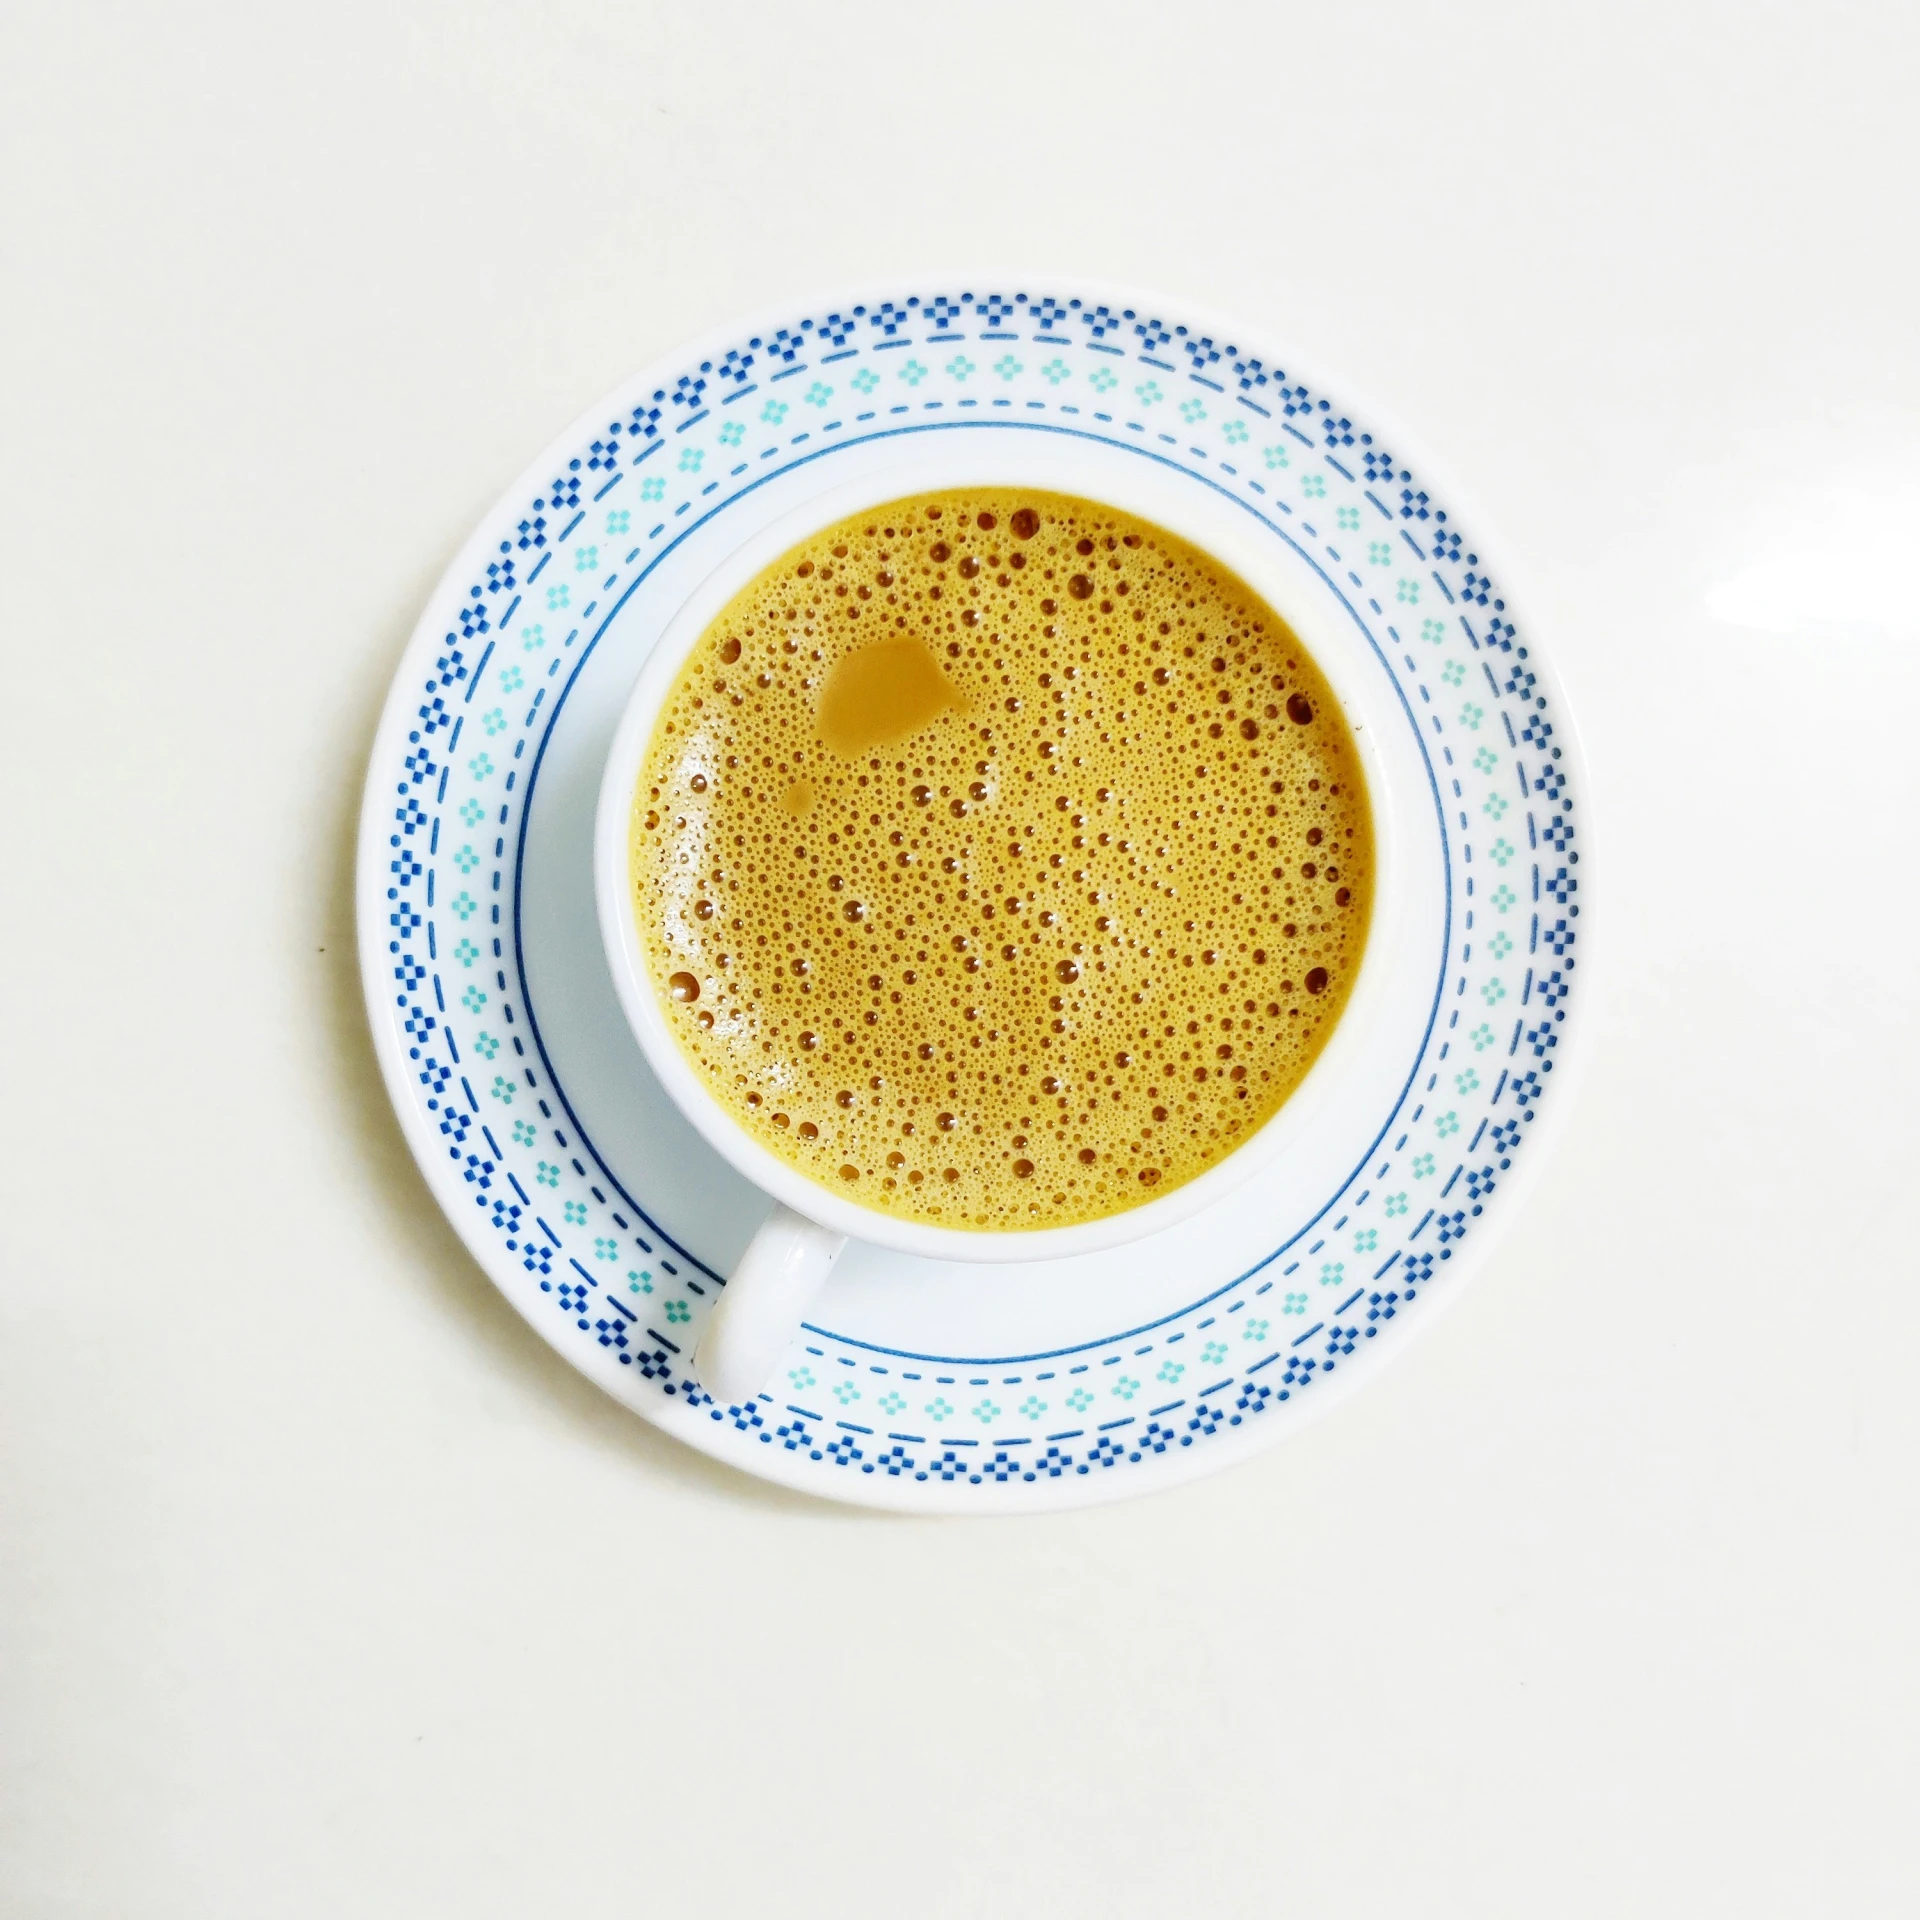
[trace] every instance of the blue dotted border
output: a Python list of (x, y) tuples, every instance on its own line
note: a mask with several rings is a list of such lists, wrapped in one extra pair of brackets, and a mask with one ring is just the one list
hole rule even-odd
[[(963, 296), (859, 304), (758, 334), (678, 375), (603, 428), (530, 503), (466, 593), (428, 675), (389, 790), (398, 800), (388, 841), (390, 998), (396, 1032), (417, 1078), (420, 1101), (504, 1253), (574, 1322), (575, 1329), (669, 1400), (700, 1408), (725, 1432), (741, 1437), (751, 1467), (755, 1442), (812, 1461), (880, 1476), (986, 1484), (1054, 1479), (1151, 1459), (1197, 1443), (1296, 1397), (1373, 1339), (1417, 1300), (1476, 1222), (1536, 1113), (1562, 1039), (1571, 991), (1579, 905), (1573, 803), (1549, 708), (1502, 598), (1428, 491), (1331, 398), (1206, 334), (1118, 307), (1045, 299)], [(546, 1094), (563, 1099), (539, 1042), (516, 958), (504, 953), (500, 929), (507, 832), (517, 812), (511, 900), (517, 912), (520, 853), (528, 799), (548, 734), (587, 651), (662, 551), (700, 519), (759, 483), (782, 453), (791, 461), (909, 425), (1002, 424), (1010, 414), (1037, 425), (1036, 414), (1138, 450), (1244, 491), (1270, 525), (1309, 557), (1352, 607), (1349, 585), (1381, 626), (1378, 632), (1354, 609), (1392, 669), (1417, 726), (1425, 716), (1442, 763), (1433, 767), (1444, 812), (1458, 818), (1448, 869), (1466, 904), (1462, 927), (1451, 938), (1446, 973), (1456, 977), (1454, 999), (1465, 1000), (1473, 954), (1476, 831), (1469, 817), (1465, 773), (1452, 744), (1497, 715), (1512, 762), (1498, 770), (1514, 794), (1488, 783), (1479, 794), (1481, 810), (1497, 824), (1510, 809), (1526, 828), (1526, 960), (1504, 1056), (1466, 1149), (1399, 1243), (1347, 1285), (1345, 1260), (1324, 1261), (1317, 1281), (1340, 1291), (1340, 1304), (1239, 1370), (1212, 1359), (1218, 1378), (1185, 1394), (1172, 1391), (1193, 1368), (1174, 1353), (1189, 1337), (1238, 1329), (1264, 1347), (1273, 1325), (1260, 1314), (1234, 1319), (1298, 1273), (1364, 1213), (1382, 1221), (1413, 1212), (1407, 1197), (1379, 1191), (1399, 1164), (1409, 1180), (1439, 1175), (1439, 1155), (1417, 1151), (1400, 1163), (1429, 1109), (1419, 1099), (1385, 1158), (1333, 1226), (1280, 1273), (1188, 1328), (1125, 1354), (1016, 1374), (964, 1372), (979, 1363), (930, 1361), (893, 1368), (809, 1342), (806, 1353), (831, 1377), (816, 1381), (808, 1364), (793, 1370), (797, 1399), (780, 1406), (768, 1395), (745, 1407), (718, 1407), (685, 1373), (696, 1317), (710, 1297), (715, 1276), (666, 1236), (617, 1185), (571, 1121), (558, 1124)], [(1151, 1354), (1164, 1355), (1157, 1377), (1168, 1397), (1145, 1410), (979, 1440), (836, 1416), (825, 1405), (830, 1393), (864, 1374), (935, 1389), (936, 1422), (961, 1415), (939, 1389), (1028, 1387), (1032, 1404), (1042, 1387), (1066, 1386), (1066, 1406), (1076, 1416), (1093, 1409), (1088, 1381), (1101, 1385), (1107, 1398), (1156, 1398), (1128, 1365)], [(1478, 680), (1455, 723), (1443, 721), (1411, 633), (1402, 636), (1379, 596), (1381, 557), (1413, 573), (1398, 575), (1397, 598), (1412, 613), (1431, 583), (1443, 617), (1423, 616), (1419, 637), (1430, 645), (1454, 644), (1453, 622), (1485, 684), (1488, 708), (1478, 707)], [(498, 666), (497, 650), (536, 589), (570, 629), (551, 643), (540, 620), (521, 630), (526, 653), (554, 653), (517, 728), (501, 706), (481, 711), (476, 731), (507, 756), (497, 763), (486, 743), (458, 769), (455, 760), (490, 663), (497, 667), (496, 690), (525, 684), (521, 669)], [(1033, 373), (1014, 352), (1052, 345), (1104, 356), (1088, 370), (1056, 358), (1036, 376), (1056, 386), (1080, 373), (1095, 390), (1115, 391), (1141, 367), (1151, 370), (1131, 388), (1132, 407), (1088, 406), (1033, 388)], [(811, 371), (816, 377), (806, 389), (786, 388), (817, 413), (796, 432), (761, 436), (769, 442), (716, 478), (704, 477), (707, 455), (740, 449), (749, 435), (731, 410), (757, 392), (771, 395), (757, 411), (761, 425), (783, 426), (795, 404), (778, 396), (785, 383)], [(659, 517), (609, 569), (599, 568), (600, 529), (586, 522), (601, 513), (607, 533), (629, 534), (634, 513), (621, 500), (658, 506)], [(468, 1028), (469, 1055), (461, 1055), (440, 948), (445, 924), (451, 957), (464, 961), (468, 988), (454, 1003), (490, 1024)], [(491, 819), (492, 862), (465, 841), (457, 856), (441, 849), (458, 831), (449, 791), (459, 770), (468, 793), (461, 819), (472, 832)], [(1000, 343), (1003, 393), (956, 390), (983, 368), (965, 357), (968, 344)], [(1187, 1320), (1270, 1265), (1314, 1227), (1311, 1222), (1259, 1266), (1163, 1321)], [(862, 408), (831, 404), (849, 390), (864, 397), (880, 389), (891, 373), (915, 390), (910, 398)], [(946, 386), (927, 397), (916, 390), (935, 375), (913, 351), (952, 345), (959, 351), (945, 366)], [(1150, 411), (1179, 391), (1182, 374), (1190, 393), (1174, 405), (1189, 429), (1184, 436), (1159, 428)], [(476, 1070), (511, 1049), (510, 1070), (481, 1087), (501, 1110), (489, 1117), (473, 1083)], [(1257, 432), (1276, 436), (1261, 455), (1271, 478), (1244, 471), (1236, 454)], [(484, 908), (479, 930), (491, 947), (493, 995), (478, 986), (473, 966), (488, 953), (463, 929)], [(490, 900), (474, 901), (458, 884), (448, 859), (464, 874), (490, 865)], [(1422, 1051), (1426, 1095), (1434, 1094), (1453, 1041)], [(1479, 844), (1503, 873), (1521, 852), (1499, 834)], [(575, 612), (571, 584), (553, 566), (564, 552), (589, 599)], [(1461, 1105), (1483, 1084), (1471, 1064), (1453, 1072)], [(1489, 1011), (1507, 992), (1503, 974), (1486, 974), (1480, 984)], [(1279, 1294), (1286, 1314), (1309, 1318), (1302, 1304), (1318, 1296), (1295, 1290)], [(1519, 944), (1502, 923), (1488, 936), (1498, 961)], [(502, 803), (479, 810), (478, 791), (500, 773)], [(1378, 1252), (1379, 1227), (1363, 1227), (1352, 1241)], [(1457, 1107), (1430, 1122), (1444, 1141), (1449, 1119), (1461, 1131)], [(524, 1111), (506, 1120), (524, 1090), (546, 1131)], [(1502, 915), (1521, 900), (1502, 877), (1490, 897), (1510, 896)], [(579, 1257), (592, 1239), (591, 1256), (616, 1272), (592, 1271)], [(1501, 761), (1487, 737), (1472, 764)], [(528, 1063), (521, 1027), (534, 1039), (539, 1069)], [(523, 1174), (554, 1196), (537, 1205)], [(550, 702), (561, 661), (576, 663)], [(1224, 1344), (1217, 1340), (1188, 1350), (1210, 1358)], [(550, 1144), (560, 1162), (534, 1158), (534, 1148)], [(575, 651), (585, 625), (598, 612), (591, 638)], [(906, 362), (881, 362), (879, 355), (912, 352)], [(1462, 1015), (1456, 1006), (1445, 1031), (1458, 1031)], [(580, 1234), (592, 1224), (613, 1228), (612, 1234)], [(717, 433), (690, 438), (718, 417)], [(1140, 1328), (1099, 1346), (1136, 1339)], [(1372, 541), (1343, 541), (1364, 528)], [(1494, 1044), (1469, 1036), (1480, 1053)], [(1496, 1033), (1485, 1019), (1474, 1035)], [(677, 1288), (674, 1300), (648, 1297)], [(1461, 665), (1454, 654), (1441, 679)], [(443, 913), (460, 923), (458, 939)]]

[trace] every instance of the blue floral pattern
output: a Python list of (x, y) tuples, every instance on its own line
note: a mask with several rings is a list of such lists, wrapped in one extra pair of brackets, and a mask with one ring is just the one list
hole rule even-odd
[[(1581, 796), (1536, 656), (1468, 534), (1348, 406), (1273, 361), (1168, 316), (1053, 294), (900, 294), (791, 320), (627, 393), (546, 484), (503, 510), (492, 556), (435, 600), (448, 616), (417, 636), (392, 695), (364, 843), (387, 914), (367, 953), (401, 1101), (479, 1226), (489, 1272), (531, 1318), (546, 1314), (578, 1363), (707, 1451), (829, 1494), (863, 1480), (866, 1498), (914, 1505), (902, 1488), (1061, 1488), (1188, 1457), (1253, 1424), (1263, 1429), (1410, 1316), (1472, 1235), (1545, 1105), (1580, 981)], [(606, 603), (647, 570), (684, 503), (756, 484), (798, 445), (938, 424), (953, 408), (1016, 405), (1079, 433), (1153, 451), (1242, 496), (1271, 527), (1328, 567), (1403, 686), (1443, 802), (1454, 900), (1443, 1012), (1380, 1152), (1292, 1243), (1143, 1336), (1012, 1368), (898, 1360), (812, 1336), (781, 1397), (722, 1407), (690, 1377), (689, 1359), (715, 1278), (624, 1198), (525, 1047), (527, 984), (505, 927), (539, 743), (561, 704), (543, 692), (592, 648), (561, 570)], [(489, 683), (507, 693), (533, 682), (512, 708), (471, 705), (506, 635), (520, 664)], [(732, 404), (750, 397), (767, 446), (752, 460)], [(651, 1307), (656, 1265), (675, 1281), (673, 1297)], [(1503, 916), (1494, 935), (1475, 937), (1484, 905)], [(1426, 1106), (1445, 1074), (1445, 1111)]]

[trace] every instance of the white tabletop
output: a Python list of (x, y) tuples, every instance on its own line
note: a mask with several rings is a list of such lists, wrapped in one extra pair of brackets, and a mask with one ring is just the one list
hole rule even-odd
[[(8, 969), (0, 1396), (0, 1911), (21, 1917), (700, 1913), (1558, 1915), (1912, 1912), (1919, 1268), (1900, 1198), (1914, 1186), (1920, 363), (1913, 350), (1916, 28), (1894, 6), (827, 8), (240, 6), (12, 11), (0, 52), (6, 196), (4, 487)], [(784, 1496), (693, 1456), (600, 1396), (522, 1325), (463, 1253), (410, 1163), (374, 1069), (353, 960), (354, 812), (375, 714), (424, 595), (481, 509), (577, 410), (682, 337), (812, 286), (982, 261), (1151, 284), (1260, 321), (1395, 410), (1441, 451), (1505, 537), (1593, 757), (1609, 970), (1599, 1055), (1524, 1218), (1432, 1336), (1341, 1412), (1249, 1465), (1159, 1499), (1020, 1523), (901, 1522)]]

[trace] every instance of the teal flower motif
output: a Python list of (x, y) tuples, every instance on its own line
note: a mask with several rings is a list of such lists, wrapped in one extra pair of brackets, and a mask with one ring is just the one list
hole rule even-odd
[(1018, 375), (1023, 369), (1021, 364), (1010, 352), (1002, 355), (1001, 359), (994, 364), (993, 370), (1005, 380), (1009, 381)]
[(448, 901), (449, 910), (458, 918), (464, 922), (477, 910), (478, 904), (464, 889)]
[(1482, 997), (1489, 1007), (1497, 1004), (1507, 996), (1507, 991), (1502, 981), (1496, 976), (1486, 981), (1481, 988)]
[(1323, 1262), (1318, 1280), (1322, 1286), (1336, 1286), (1344, 1283), (1345, 1269), (1344, 1261)]
[(643, 479), (640, 485), (640, 496), (643, 502), (657, 502), (665, 496), (666, 482), (662, 476), (652, 475)]
[(1402, 577), (1396, 583), (1396, 598), (1399, 602), (1412, 605), (1418, 603), (1420, 592), (1420, 583), (1413, 579)]
[(963, 382), (976, 370), (975, 365), (966, 358), (964, 354), (960, 354), (948, 363), (945, 370), (952, 378)]
[(483, 1059), (490, 1062), (497, 1056), (500, 1048), (500, 1040), (486, 1032), (482, 1032), (474, 1036), (472, 1043), (475, 1052)]
[(1502, 837), (1496, 839), (1488, 849), (1488, 855), (1498, 866), (1503, 867), (1513, 859), (1516, 850)]
[(1481, 1084), (1477, 1070), (1468, 1067), (1454, 1075), (1457, 1092), (1464, 1097), (1472, 1094)]
[(502, 692), (509, 694), (519, 690), (524, 684), (524, 675), (518, 665), (509, 665), (504, 668), (499, 676), (499, 685)]
[(630, 1292), (638, 1294), (651, 1294), (653, 1290), (653, 1277), (650, 1270), (629, 1270), (626, 1277)]
[(1162, 1382), (1169, 1385), (1177, 1384), (1186, 1369), (1183, 1364), (1169, 1359), (1160, 1368), (1156, 1376)]
[(1320, 498), (1326, 495), (1326, 482), (1324, 476), (1314, 473), (1310, 473), (1302, 477), (1301, 486), (1303, 494), (1310, 498)]
[(1435, 1156), (1429, 1152), (1416, 1155), (1411, 1162), (1411, 1171), (1414, 1179), (1423, 1179), (1431, 1176), (1435, 1166)]
[(680, 471), (690, 474), (697, 474), (703, 465), (706, 451), (698, 446), (689, 445), (683, 447), (679, 456), (678, 465)]
[(1209, 1367), (1217, 1367), (1227, 1358), (1228, 1348), (1223, 1342), (1212, 1340), (1202, 1350), (1202, 1363)]
[(1265, 1318), (1251, 1318), (1242, 1323), (1242, 1337), (1245, 1342), (1264, 1343), (1270, 1330), (1270, 1324)]
[(806, 403), (823, 410), (835, 390), (825, 383), (817, 380), (811, 384), (802, 397)]
[(618, 1258), (619, 1248), (617, 1240), (605, 1237), (596, 1237), (594, 1244), (594, 1253), (596, 1258), (603, 1261), (612, 1261)]
[(888, 1417), (896, 1416), (906, 1407), (907, 1401), (896, 1391), (890, 1390), (881, 1396), (877, 1404)]
[(452, 856), (453, 861), (463, 874), (470, 874), (480, 862), (480, 857), (469, 844), (463, 844)]
[(563, 1216), (567, 1223), (575, 1225), (585, 1225), (587, 1220), (587, 1208), (584, 1202), (569, 1200), (563, 1204)]
[(1385, 1197), (1384, 1212), (1388, 1218), (1403, 1216), (1409, 1211), (1409, 1199), (1405, 1191)]
[(1482, 809), (1487, 816), (1496, 821), (1502, 819), (1510, 804), (1506, 796), (1502, 792), (1495, 791), (1489, 793), (1484, 799)]
[(942, 1397), (937, 1395), (932, 1401), (926, 1404), (924, 1411), (937, 1423), (943, 1422), (954, 1413), (955, 1408)]
[(1222, 436), (1229, 444), (1237, 445), (1245, 442), (1249, 436), (1249, 430), (1245, 422), (1236, 416), (1223, 423), (1221, 430)]
[(1290, 451), (1282, 445), (1274, 444), (1263, 448), (1263, 458), (1266, 466), (1271, 470), (1285, 468), (1291, 465)]
[(546, 603), (549, 610), (558, 610), (567, 608), (570, 604), (570, 589), (566, 583), (562, 582), (549, 587), (546, 593)]
[(851, 377), (850, 384), (863, 396), (869, 394), (879, 383), (879, 377), (869, 366), (863, 366)]
[(504, 1104), (510, 1105), (514, 1097), (516, 1090), (513, 1083), (504, 1076), (496, 1076), (490, 1090), (492, 1097)]
[(777, 398), (770, 398), (761, 411), (760, 417), (764, 423), (777, 426), (783, 422), (789, 410), (785, 402)]
[(537, 1130), (531, 1120), (519, 1119), (513, 1123), (512, 1136), (516, 1143), (523, 1146), (530, 1147), (535, 1144), (537, 1137)]
[(1441, 668), (1441, 677), (1448, 686), (1457, 687), (1464, 683), (1467, 671), (1465, 665), (1457, 659), (1448, 659)]
[(999, 1417), (1001, 1411), (991, 1398), (984, 1397), (971, 1408), (972, 1416), (983, 1425)]
[(1149, 378), (1135, 387), (1135, 395), (1144, 407), (1150, 407), (1158, 403), (1162, 396), (1162, 392), (1156, 379)]
[(811, 1369), (805, 1364), (789, 1371), (788, 1378), (795, 1391), (804, 1391), (815, 1384), (815, 1377)]
[(745, 429), (738, 419), (729, 419), (720, 427), (717, 438), (720, 445), (730, 448), (738, 445), (744, 437)]
[(496, 736), (506, 729), (508, 723), (503, 710), (496, 706), (481, 716), (482, 729), (490, 736)]
[(1477, 730), (1485, 717), (1483, 709), (1470, 702), (1461, 709), (1458, 723), (1470, 730)]
[(1451, 1110), (1435, 1119), (1435, 1133), (1443, 1138), (1449, 1137), (1460, 1130), (1460, 1122), (1457, 1112)]
[(1431, 644), (1439, 644), (1446, 638), (1446, 625), (1438, 618), (1426, 618), (1422, 625), (1422, 638)]
[[(622, 508), (608, 510), (606, 521), (606, 533), (611, 536), (625, 534), (630, 530), (631, 520), (630, 510)], [(735, 440), (740, 436), (736, 423), (730, 423)], [(722, 428), (722, 439), (728, 438), (729, 428)]]
[(1518, 897), (1504, 881), (1490, 897), (1491, 902), (1501, 914), (1507, 913), (1516, 902)]
[(917, 387), (927, 376), (929, 370), (915, 359), (911, 358), (898, 369), (898, 377), (911, 387)]
[(561, 1169), (557, 1166), (542, 1160), (537, 1165), (535, 1176), (536, 1182), (550, 1188), (557, 1188), (559, 1184)]
[(1356, 507), (1342, 506), (1336, 509), (1336, 525), (1343, 531), (1356, 531), (1360, 525), (1360, 513)]
[(1384, 566), (1390, 563), (1393, 557), (1390, 544), (1383, 541), (1369, 542), (1368, 551), (1369, 564), (1375, 566)]
[(545, 646), (546, 638), (543, 624), (536, 622), (525, 627), (520, 631), (523, 650), (530, 652), (541, 650)]
[(1093, 1397), (1084, 1387), (1077, 1387), (1066, 1397), (1066, 1405), (1075, 1413), (1084, 1412), (1086, 1408), (1092, 1405)]
[(861, 1389), (849, 1379), (843, 1379), (836, 1383), (832, 1390), (835, 1397), (843, 1406), (851, 1404), (861, 1398)]
[(1489, 746), (1483, 745), (1474, 753), (1472, 764), (1476, 771), (1484, 775), (1492, 773), (1498, 764), (1498, 757)]
[(599, 557), (597, 545), (587, 544), (576, 550), (574, 563), (576, 572), (585, 573), (592, 571), (597, 567)]
[(1129, 1376), (1121, 1375), (1113, 1381), (1111, 1391), (1114, 1396), (1129, 1401), (1136, 1395), (1140, 1388), (1140, 1383)]
[(1102, 364), (1095, 367), (1089, 377), (1089, 382), (1102, 396), (1118, 384), (1118, 376), (1106, 365)]
[(1054, 386), (1071, 377), (1071, 370), (1065, 362), (1056, 356), (1039, 369), (1041, 376)]
[(483, 751), (472, 758), (469, 762), (469, 772), (475, 780), (486, 780), (494, 770), (494, 765), (489, 755)]
[(1374, 1251), (1378, 1244), (1378, 1232), (1372, 1228), (1365, 1228), (1356, 1232), (1353, 1239), (1353, 1244), (1356, 1254), (1361, 1255)]
[(1299, 1292), (1289, 1292), (1283, 1298), (1281, 1310), (1284, 1315), (1303, 1315), (1308, 1311), (1309, 1295)]
[(1511, 937), (1503, 930), (1497, 930), (1488, 943), (1489, 952), (1497, 960), (1503, 960), (1513, 949), (1514, 943)]
[(1031, 1394), (1016, 1410), (1030, 1420), (1037, 1420), (1047, 1409), (1048, 1403)]
[(669, 1323), (684, 1324), (690, 1321), (691, 1315), (690, 1303), (685, 1298), (678, 1298), (665, 1303), (665, 1317)]
[(464, 966), (470, 968), (479, 957), (481, 951), (470, 939), (463, 937), (453, 949), (454, 956)]
[(1469, 1035), (1476, 1051), (1483, 1051), (1494, 1044), (1497, 1037), (1493, 1029), (1484, 1022)]
[(1206, 408), (1200, 400), (1191, 397), (1180, 404), (1179, 411), (1188, 424), (1195, 424), (1206, 417)]

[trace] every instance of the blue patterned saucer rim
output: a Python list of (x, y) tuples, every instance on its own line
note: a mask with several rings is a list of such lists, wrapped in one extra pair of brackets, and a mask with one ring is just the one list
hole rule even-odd
[[(1053, 293), (937, 294), (889, 285), (793, 305), (717, 330), (637, 376), (559, 436), (470, 537), (431, 598), (396, 674), (368, 770), (360, 846), (360, 942), (375, 1047), (411, 1149), (466, 1245), (556, 1350), (645, 1415), (694, 1445), (774, 1481), (846, 1500), (916, 1510), (993, 1512), (1122, 1498), (1237, 1460), (1345, 1396), (1454, 1295), (1536, 1175), (1592, 1042), (1591, 793), (1581, 743), (1482, 518), (1385, 412), (1258, 331), (1199, 314), (1190, 304), (1033, 275), (953, 278), (951, 286), (1052, 285)], [(514, 1034), (495, 1036), (517, 998), (530, 1031), (535, 1011), (500, 934), (500, 902), (480, 927), (496, 966), (465, 930), (483, 903), (460, 882), (484, 866), (455, 815), (498, 821), (497, 861), (510, 836), (514, 897), (538, 763), (584, 660), (676, 535), (672, 522), (699, 525), (756, 485), (745, 418), (758, 417), (759, 461), (814, 458), (946, 408), (1054, 410), (1075, 430), (1234, 487), (1274, 532), (1343, 568), (1365, 613), (1404, 661), (1452, 787), (1449, 860), (1459, 860), (1465, 925), (1448, 936), (1447, 967), (1464, 1002), (1470, 974), (1488, 1013), (1515, 997), (1511, 1035), (1482, 1018), (1449, 1068), (1458, 1106), (1415, 1106), (1380, 1174), (1396, 1196), (1367, 1187), (1335, 1224), (1345, 1232), (1373, 1201), (1369, 1223), (1333, 1249), (1323, 1295), (1278, 1292), (1258, 1267), (1228, 1282), (1265, 1305), (1173, 1359), (1177, 1333), (1150, 1388), (1112, 1355), (1033, 1380), (1031, 1431), (1014, 1428), (992, 1381), (935, 1380), (990, 1392), (968, 1412), (997, 1432), (941, 1428), (964, 1417), (941, 1393), (910, 1414), (897, 1388), (924, 1375), (901, 1369), (883, 1394), (860, 1375), (861, 1360), (810, 1341), (787, 1398), (719, 1408), (688, 1378), (695, 1322), (715, 1275), (682, 1275), (659, 1246), (663, 1233), (594, 1159)], [(516, 616), (539, 609), (570, 617), (571, 581), (555, 561), (604, 579), (581, 621), (610, 603), (541, 714), (581, 626), (556, 645), (524, 719), (475, 705), (528, 687), (519, 659), (500, 653)], [(632, 552), (608, 570), (598, 568), (598, 542), (634, 534)], [(1464, 935), (1492, 905), (1500, 915), (1475, 959)], [(1443, 1176), (1443, 1147), (1477, 1121), (1464, 1155)], [(536, 670), (543, 622), (514, 629)], [(569, 1158), (552, 1164), (535, 1111)], [(647, 1298), (674, 1273), (674, 1299)]]

